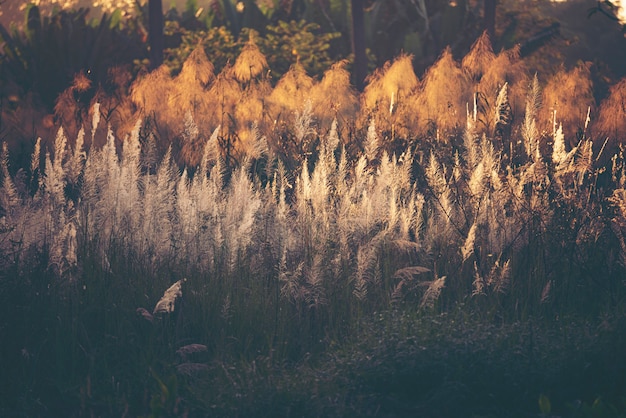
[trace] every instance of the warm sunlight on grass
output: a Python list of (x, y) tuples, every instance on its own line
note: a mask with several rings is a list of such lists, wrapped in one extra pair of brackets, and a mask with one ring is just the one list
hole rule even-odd
[[(14, 131), (4, 130), (0, 164), (0, 330), (5, 339), (0, 349), (7, 370), (0, 381), (0, 416), (536, 416), (616, 416), (623, 411), (626, 285), (626, 110), (626, 79), (609, 86), (602, 100), (595, 97), (591, 63), (563, 66), (548, 75), (530, 73), (518, 46), (495, 51), (485, 32), (462, 58), (446, 47), (424, 74), (415, 73), (413, 56), (403, 53), (370, 74), (361, 93), (350, 83), (351, 60), (340, 60), (315, 76), (299, 61), (273, 79), (271, 57), (262, 54), (260, 34), (249, 31), (236, 57), (217, 67), (201, 42), (185, 53), (178, 71), (167, 65), (132, 76), (124, 66), (107, 69), (107, 82), (99, 85), (83, 71), (54, 102), (54, 115), (32, 126), (40, 135), (31, 142), (13, 140)], [(29, 157), (12, 160), (15, 152)]]

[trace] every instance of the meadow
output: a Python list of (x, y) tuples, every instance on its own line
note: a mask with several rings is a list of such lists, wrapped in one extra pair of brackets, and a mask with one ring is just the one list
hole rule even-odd
[(14, 168), (6, 142), (0, 160), (0, 329), (3, 336), (0, 414), (8, 416), (622, 416), (626, 415), (626, 315), (626, 174), (624, 150), (626, 79), (614, 85), (603, 102), (595, 103), (588, 63), (543, 78), (528, 72), (516, 48), (495, 54), (484, 34), (460, 62), (447, 49), (421, 79), (414, 72), (409, 55), (401, 55), (372, 74), (362, 94), (352, 88), (345, 61), (336, 63), (317, 80), (296, 64), (277, 81), (270, 80), (267, 62), (252, 37), (235, 62), (216, 73), (203, 48), (196, 48), (176, 75), (164, 67), (136, 78), (124, 94), (97, 94), (88, 106), (79, 107), (71, 98), (87, 83), (82, 75), (56, 102), (64, 123), (54, 136), (33, 143), (30, 164)]

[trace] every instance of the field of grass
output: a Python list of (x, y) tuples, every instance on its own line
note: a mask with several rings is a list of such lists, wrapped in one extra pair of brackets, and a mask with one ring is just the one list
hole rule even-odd
[(625, 81), (615, 84), (605, 102), (594, 104), (588, 66), (582, 65), (544, 80), (528, 74), (515, 49), (495, 54), (485, 36), (460, 63), (447, 50), (421, 80), (413, 72), (410, 57), (401, 56), (373, 74), (363, 94), (353, 90), (342, 61), (316, 81), (296, 65), (274, 85), (266, 77), (267, 61), (251, 41), (237, 61), (217, 74), (201, 49), (194, 51), (174, 78), (163, 67), (133, 82), (126, 96), (98, 97), (78, 122), (34, 143), (30, 165), (12, 167), (7, 144), (2, 149), (0, 176), (0, 416), (494, 416), (556, 416), (609, 417), (626, 415), (626, 187), (623, 149)]

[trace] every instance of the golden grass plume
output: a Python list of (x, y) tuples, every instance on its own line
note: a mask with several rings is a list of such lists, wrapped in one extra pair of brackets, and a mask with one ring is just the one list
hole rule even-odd
[(605, 136), (609, 136), (614, 139), (624, 140), (626, 133), (626, 78), (623, 78), (610, 88), (608, 97), (603, 100), (600, 105), (597, 118), (594, 124), (594, 131), (598, 134)]
[(311, 89), (315, 85), (315, 81), (306, 72), (304, 68), (301, 64), (297, 63), (292, 66), (288, 72), (283, 75), (268, 98), (271, 112), (273, 118), (278, 119), (282, 113), (289, 114), (301, 108), (310, 96)]
[(437, 62), (431, 67), (426, 72), (420, 94), (417, 98), (416, 109), (418, 113), (420, 130), (424, 130), (430, 122), (434, 122), (437, 128), (445, 133), (453, 130), (466, 122), (466, 105), (469, 101), (468, 92), (468, 78), (459, 65), (454, 59), (450, 48), (448, 47), (443, 52)]
[(318, 83), (313, 85), (311, 89), (311, 95), (312, 103), (322, 126), (329, 126), (335, 118), (340, 122), (353, 119), (358, 112), (359, 103), (356, 91), (350, 83), (350, 73), (345, 69), (347, 61), (343, 60), (336, 63), (324, 73), (322, 80)]
[(550, 134), (557, 129), (558, 123), (563, 123), (565, 139), (574, 145), (579, 141), (575, 138), (577, 130), (584, 127), (589, 107), (594, 107), (595, 101), (592, 90), (592, 83), (590, 69), (591, 63), (582, 63), (568, 71), (563, 68), (551, 77), (547, 82), (543, 91), (543, 111), (538, 114), (539, 129)]
[(246, 83), (262, 74), (268, 67), (267, 59), (261, 52), (254, 41), (253, 32), (251, 32), (249, 41), (245, 45), (233, 66), (233, 70), (234, 76), (239, 82)]

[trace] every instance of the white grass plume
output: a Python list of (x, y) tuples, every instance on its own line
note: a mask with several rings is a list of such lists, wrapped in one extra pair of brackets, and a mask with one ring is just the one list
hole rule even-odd
[(434, 305), (439, 298), (442, 291), (445, 286), (446, 276), (441, 276), (443, 277), (435, 278), (429, 285), (421, 299), (419, 307), (422, 309), (433, 309)]
[(161, 298), (157, 303), (153, 311), (153, 315), (162, 314), (166, 314), (174, 312), (176, 306), (176, 302), (178, 298), (182, 297), (182, 284), (185, 279), (181, 279), (173, 284), (166, 290)]
[(471, 226), (464, 243), (461, 249), (461, 253), (463, 261), (465, 261), (473, 254), (475, 250), (476, 236), (478, 226), (476, 222)]
[(10, 215), (17, 206), (19, 200), (18, 193), (12, 178), (11, 178), (9, 170), (9, 159), (8, 146), (6, 142), (3, 142), (0, 154), (0, 173), (1, 177), (0, 198), (0, 207)]
[(364, 146), (364, 154), (367, 159), (367, 161), (371, 164), (377, 160), (377, 156), (380, 145), (376, 129), (375, 120), (374, 122), (373, 118), (368, 127), (366, 140)]

